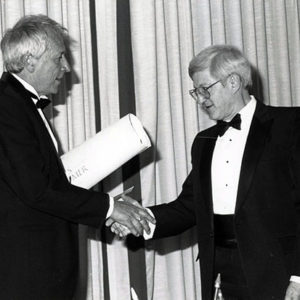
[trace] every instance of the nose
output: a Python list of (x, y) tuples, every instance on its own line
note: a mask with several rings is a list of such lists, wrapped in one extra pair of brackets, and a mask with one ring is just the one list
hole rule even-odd
[(70, 72), (71, 68), (69, 63), (66, 57), (64, 56), (66, 55), (63, 55), (61, 63), (61, 67), (62, 71), (66, 72)]
[(197, 103), (203, 105), (204, 104), (206, 100), (208, 100), (206, 97), (200, 94), (198, 94), (197, 97)]

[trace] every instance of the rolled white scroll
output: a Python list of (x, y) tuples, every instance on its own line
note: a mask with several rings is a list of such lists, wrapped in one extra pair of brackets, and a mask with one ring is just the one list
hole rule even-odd
[(82, 144), (63, 155), (61, 157), (65, 170), (67, 176), (74, 185), (88, 189), (96, 184), (136, 155), (142, 152), (151, 146), (150, 140), (137, 117), (132, 114), (128, 114), (112, 125), (104, 129), (91, 138), (86, 141)]

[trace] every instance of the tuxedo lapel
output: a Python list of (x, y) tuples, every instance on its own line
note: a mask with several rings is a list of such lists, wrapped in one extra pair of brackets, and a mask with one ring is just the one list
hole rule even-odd
[(198, 137), (201, 147), (199, 151), (200, 155), (199, 162), (197, 168), (199, 171), (199, 176), (201, 185), (200, 185), (204, 201), (201, 203), (205, 203), (206, 208), (208, 212), (213, 212), (212, 192), (211, 175), (211, 166), (212, 158), (216, 142), (218, 135), (218, 130), (217, 126), (214, 126), (200, 135)]
[(16, 105), (23, 105), (20, 107), (25, 107), (27, 113), (28, 111), (30, 115), (40, 116), (35, 105), (31, 98), (31, 93), (25, 89), (23, 85), (12, 75), (9, 73), (4, 72), (1, 78), (1, 83), (6, 85), (6, 86), (5, 90), (8, 95), (17, 102)]
[(33, 103), (31, 99), (31, 93), (27, 91), (24, 87), (12, 74), (5, 72), (2, 75), (1, 79), (1, 83), (7, 86), (6, 91), (6, 92), (11, 93), (13, 97), (17, 97), (19, 100), (24, 101), (31, 100), (31, 101), (27, 101), (33, 104), (32, 106), (35, 107)]
[(238, 189), (237, 196), (235, 213), (237, 213), (247, 197), (247, 193), (251, 185), (252, 180), (253, 180), (256, 168), (262, 153), (265, 147), (266, 138), (268, 137), (273, 120), (268, 118), (268, 112), (266, 106), (258, 102), (256, 110), (254, 115), (245, 147), (241, 168)]
[[(23, 104), (25, 108), (27, 113), (33, 121), (33, 122), (37, 124), (37, 128), (39, 129), (40, 135), (41, 137), (46, 139), (50, 147), (53, 148), (53, 151), (57, 152), (49, 133), (34, 103), (31, 98), (31, 93), (25, 89), (23, 85), (12, 75), (10, 73), (4, 72), (1, 78), (1, 82), (7, 86), (6, 91), (15, 99), (19, 102)], [(45, 116), (45, 118), (51, 129), (51, 125)]]

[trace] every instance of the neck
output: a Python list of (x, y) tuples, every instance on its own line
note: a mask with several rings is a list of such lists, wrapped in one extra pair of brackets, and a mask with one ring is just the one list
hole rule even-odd
[(247, 90), (243, 90), (241, 95), (242, 101), (244, 104), (243, 106), (245, 106), (250, 102), (251, 98), (248, 91)]
[(242, 91), (238, 96), (237, 102), (238, 104), (236, 108), (236, 113), (237, 113), (250, 102), (251, 98), (247, 90), (242, 90)]
[(39, 95), (35, 88), (34, 87), (26, 78), (27, 77), (22, 76), (19, 72), (18, 74), (14, 74), (12, 75), (17, 76), (16, 79), (22, 84), (24, 88), (30, 91), (31, 93)]
[(35, 82), (32, 75), (24, 69), (19, 73), (15, 75), (19, 76), (22, 80), (23, 80), (34, 88), (38, 93), (39, 94), (40, 94), (37, 90)]
[(227, 117), (223, 119), (223, 120), (227, 122), (229, 121), (238, 113), (250, 102), (251, 98), (247, 90), (243, 90), (242, 92), (237, 95), (236, 96), (235, 102), (236, 104), (232, 109), (231, 114)]

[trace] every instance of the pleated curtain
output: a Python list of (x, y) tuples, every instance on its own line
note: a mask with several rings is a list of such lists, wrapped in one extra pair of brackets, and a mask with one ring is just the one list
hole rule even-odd
[[(109, 176), (94, 188), (115, 195), (131, 185), (135, 186), (132, 196), (147, 206), (170, 202), (178, 196), (183, 182), (191, 168), (190, 147), (197, 132), (213, 124), (189, 95), (188, 90), (194, 88), (186, 70), (192, 57), (204, 48), (213, 44), (233, 44), (243, 51), (252, 64), (254, 71), (252, 94), (265, 103), (277, 106), (300, 106), (300, 52), (299, 19), (300, 1), (294, 0), (0, 0), (0, 36), (24, 14), (45, 14), (64, 25), (76, 41), (72, 48), (72, 72), (67, 75), (58, 95), (52, 97), (53, 105), (46, 111), (60, 144), (60, 154), (65, 153), (128, 113), (134, 113), (140, 119), (152, 142), (152, 147)], [(179, 236), (153, 241), (145, 241), (131, 237), (126, 240), (117, 239), (108, 231), (79, 226), (81, 262), (77, 299), (100, 300), (127, 300), (132, 299), (131, 287), (140, 300), (201, 300), (201, 288), (199, 264), (196, 260), (198, 252), (195, 228)], [(2, 58), (0, 54), (0, 68), (2, 68)]]

